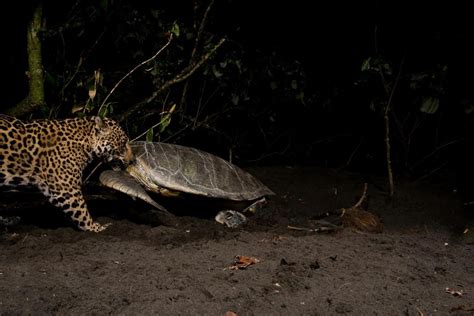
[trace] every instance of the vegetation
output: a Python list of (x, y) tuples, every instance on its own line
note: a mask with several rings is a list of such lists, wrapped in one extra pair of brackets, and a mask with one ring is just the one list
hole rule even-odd
[[(286, 16), (285, 26), (297, 22), (307, 28), (283, 30), (277, 40), (267, 41), (261, 34), (276, 27), (264, 13), (264, 5), (254, 7), (261, 15), (255, 16), (241, 8), (246, 5), (235, 1), (191, 1), (174, 4), (164, 2), (90, 1), (74, 1), (34, 3), (17, 11), (28, 20), (28, 40), (24, 48), (29, 58), (17, 67), (28, 67), (28, 94), (17, 88), (17, 98), (10, 98), (11, 104), (2, 110), (17, 116), (53, 118), (96, 114), (110, 116), (121, 121), (131, 136), (196, 146), (241, 163), (308, 163), (375, 172), (388, 172), (390, 196), (394, 193), (394, 177), (404, 175), (419, 179), (433, 175), (457, 163), (455, 152), (463, 151), (471, 140), (473, 108), (472, 95), (449, 88), (463, 80), (461, 75), (447, 76), (451, 66), (442, 54), (427, 57), (415, 49), (421, 48), (410, 36), (416, 25), (401, 30), (391, 28), (389, 21), (367, 20), (365, 29), (357, 28), (359, 39), (351, 41), (351, 28), (327, 30), (328, 35), (317, 43), (317, 54), (306, 46), (318, 24), (301, 24), (296, 17)], [(449, 34), (433, 26), (424, 37), (433, 46), (441, 44)], [(326, 46), (335, 42), (350, 43), (351, 55), (342, 43), (330, 49)], [(249, 13), (249, 22), (241, 13)]]

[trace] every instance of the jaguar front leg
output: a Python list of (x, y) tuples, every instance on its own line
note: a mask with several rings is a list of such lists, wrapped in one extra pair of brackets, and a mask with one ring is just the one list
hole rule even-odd
[(53, 190), (47, 190), (49, 191), (47, 195), (51, 203), (62, 210), (66, 214), (67, 214), (80, 230), (96, 232), (100, 232), (106, 229), (110, 224), (110, 223), (102, 225), (97, 222), (94, 222), (87, 208), (86, 202), (84, 198), (80, 187), (76, 188), (75, 187), (70, 189), (68, 193), (60, 192), (56, 192)]

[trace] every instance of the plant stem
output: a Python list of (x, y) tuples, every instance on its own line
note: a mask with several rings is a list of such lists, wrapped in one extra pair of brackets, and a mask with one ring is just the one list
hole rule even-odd
[[(390, 120), (389, 115), (392, 108), (392, 102), (395, 90), (396, 90), (401, 74), (402, 68), (404, 61), (404, 57), (400, 63), (399, 70), (398, 74), (396, 78), (392, 89), (391, 90), (384, 113), (385, 129), (385, 142), (386, 152), (387, 170), (389, 189), (389, 197), (392, 198), (394, 194), (394, 185), (392, 165), (391, 156), (390, 131)], [(385, 86), (387, 92), (389, 87)]]

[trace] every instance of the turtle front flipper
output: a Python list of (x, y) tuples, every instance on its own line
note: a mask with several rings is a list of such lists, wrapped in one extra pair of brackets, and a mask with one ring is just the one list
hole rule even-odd
[(138, 182), (134, 178), (124, 171), (120, 171), (106, 170), (101, 173), (99, 179), (102, 184), (106, 186), (129, 195), (129, 196), (139, 198), (144, 201), (151, 205), (157, 209), (168, 213), (167, 209), (152, 199)]

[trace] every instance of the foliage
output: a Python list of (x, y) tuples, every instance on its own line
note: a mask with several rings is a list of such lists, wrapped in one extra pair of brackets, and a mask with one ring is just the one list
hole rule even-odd
[[(285, 12), (270, 20), (266, 5), (255, 3), (261, 9), (246, 17), (247, 5), (234, 0), (199, 2), (183, 2), (104, 0), (99, 1), (71, 0), (56, 2), (44, 0), (42, 39), (46, 105), (29, 116), (49, 118), (96, 114), (118, 118), (131, 136), (195, 146), (224, 156), (228, 155), (240, 163), (260, 160), (286, 163), (303, 162), (338, 167), (344, 164), (359, 167), (364, 164), (370, 170), (382, 170), (385, 159), (383, 155), (383, 118), (394, 86), (398, 82), (391, 104), (390, 117), (395, 171), (399, 173), (422, 174), (435, 169), (459, 138), (468, 138), (474, 108), (470, 80), (465, 83), (467, 92), (457, 95), (456, 86), (464, 82), (453, 74), (453, 62), (442, 56), (439, 49), (428, 48), (420, 52), (426, 45), (417, 42), (416, 32), (401, 33), (399, 28), (386, 21), (364, 21), (367, 28), (317, 28), (326, 24), (309, 22)], [(376, 54), (370, 55), (370, 50), (373, 22), (380, 23)], [(172, 41), (161, 54), (129, 75), (130, 70), (144, 62), (165, 46), (172, 34)], [(439, 38), (425, 40), (446, 51)], [(399, 61), (406, 59), (398, 79)], [(237, 6), (241, 9), (232, 16), (228, 12)], [(121, 81), (119, 87), (108, 97), (112, 90)], [(465, 65), (459, 62), (457, 73)], [(390, 28), (396, 36), (389, 37)]]
[[(391, 115), (394, 129), (394, 139), (396, 148), (393, 152), (394, 158), (400, 171), (411, 173), (426, 172), (427, 168), (433, 167), (426, 158), (445, 146), (458, 143), (457, 141), (449, 138), (441, 139), (439, 129), (442, 124), (443, 116), (438, 114), (447, 110), (444, 101), (446, 101), (446, 81), (448, 70), (447, 65), (437, 65), (432, 69), (409, 73), (408, 71), (400, 70), (403, 74), (399, 77), (400, 81), (392, 107)], [(393, 69), (393, 63), (380, 56), (373, 56), (364, 60), (361, 67), (361, 79), (357, 82), (358, 86), (364, 88), (370, 96), (370, 110), (381, 115), (387, 106), (388, 92), (392, 90), (397, 79)]]
[[(153, 8), (125, 2), (102, 1), (97, 3), (85, 3), (61, 8), (68, 13), (49, 9), (48, 27), (43, 32), (46, 53), (45, 67), (47, 75), (48, 107), (43, 109), (44, 116), (53, 117), (98, 114), (104, 116), (119, 116), (135, 104), (142, 102), (186, 68), (212, 49), (216, 42), (218, 27), (212, 23), (212, 16), (203, 22), (206, 9), (213, 14), (212, 6), (204, 3), (198, 6), (185, 8), (177, 13), (172, 8), (156, 4)], [(281, 124), (276, 118), (283, 117), (290, 106), (304, 107), (307, 98), (305, 94), (306, 77), (302, 66), (296, 61), (287, 61), (275, 53), (268, 55), (264, 52), (248, 50), (240, 43), (231, 40), (226, 44), (183, 84), (176, 84), (149, 102), (142, 111), (137, 111), (127, 118), (127, 126), (132, 137), (147, 131), (147, 139), (192, 142), (203, 136), (210, 140), (204, 145), (226, 148), (239, 155), (239, 150), (248, 153), (250, 158), (257, 158), (265, 152), (271, 151), (272, 142), (281, 134)], [(172, 44), (157, 58), (125, 80), (104, 106), (100, 106), (114, 85), (135, 65), (146, 59), (164, 45), (171, 32), (175, 35)], [(203, 32), (199, 33), (199, 25), (204, 22)], [(194, 12), (186, 15), (181, 12)]]

